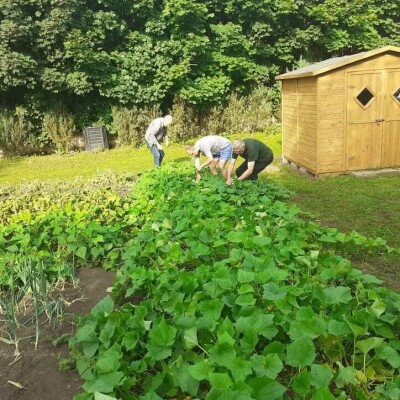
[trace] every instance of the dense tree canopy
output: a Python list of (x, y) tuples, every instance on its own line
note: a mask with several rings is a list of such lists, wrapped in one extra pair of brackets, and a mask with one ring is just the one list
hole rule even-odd
[(178, 97), (187, 103), (206, 108), (224, 101), (232, 92), (245, 93), (259, 85), (272, 85), (276, 74), (297, 66), (299, 61), (313, 62), (336, 55), (348, 54), (389, 44), (400, 45), (398, 0), (207, 0), (0, 0), (0, 90), (3, 108), (27, 103), (39, 113), (60, 102), (75, 113), (79, 112), (88, 119), (100, 113), (112, 105), (135, 106), (159, 105), (164, 108), (171, 105), (173, 98)]

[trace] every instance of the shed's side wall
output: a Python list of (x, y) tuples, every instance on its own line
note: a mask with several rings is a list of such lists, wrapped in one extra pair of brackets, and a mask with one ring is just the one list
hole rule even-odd
[(298, 163), (313, 173), (317, 173), (317, 91), (316, 78), (305, 78), (297, 80), (297, 98), (298, 126), (297, 131), (298, 149)]
[(298, 162), (297, 143), (297, 79), (282, 81), (282, 156), (297, 163)]
[(338, 172), (339, 173), (343, 171), (345, 130), (345, 89), (346, 69), (335, 71), (318, 78), (318, 152), (318, 163), (317, 174)]

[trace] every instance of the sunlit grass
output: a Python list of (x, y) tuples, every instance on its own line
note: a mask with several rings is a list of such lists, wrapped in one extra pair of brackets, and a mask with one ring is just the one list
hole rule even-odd
[[(153, 162), (151, 154), (147, 147), (135, 148), (130, 148), (126, 147), (102, 151), (83, 152), (77, 152), (65, 155), (58, 154), (43, 156), (35, 156), (7, 159), (0, 159), (0, 185), (4, 184), (9, 185), (17, 185), (35, 180), (54, 181), (70, 181), (77, 177), (89, 178), (106, 171), (112, 171), (117, 174), (122, 174), (135, 175), (148, 169), (153, 167)], [(164, 150), (166, 154), (164, 162), (182, 160), (191, 160), (185, 150), (186, 145), (182, 144), (173, 144)], [(280, 153), (280, 135), (273, 135), (258, 134), (252, 136), (270, 144), (275, 153)], [(236, 135), (229, 138), (240, 137)]]
[[(88, 178), (106, 171), (112, 170), (116, 174), (130, 174), (134, 175), (147, 169), (152, 167), (152, 158), (148, 149), (143, 147), (138, 149), (129, 148), (115, 149), (96, 152), (78, 152), (66, 155), (33, 156), (15, 159), (4, 159), (0, 160), (0, 184), (19, 184), (36, 180), (54, 181), (61, 180), (65, 181), (72, 180), (77, 177), (81, 177)], [(174, 145), (166, 150), (166, 162), (185, 156), (184, 146)]]

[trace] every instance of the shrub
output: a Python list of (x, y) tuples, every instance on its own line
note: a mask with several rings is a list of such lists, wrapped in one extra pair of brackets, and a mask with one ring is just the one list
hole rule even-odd
[(211, 132), (215, 134), (226, 133), (252, 133), (266, 130), (271, 124), (275, 122), (275, 114), (276, 104), (275, 93), (273, 88), (259, 87), (246, 96), (233, 93), (229, 98), (224, 106), (215, 107), (210, 110), (210, 112), (203, 116), (204, 121), (202, 131), (203, 134), (208, 134)]
[(28, 118), (27, 111), (25, 108), (17, 107), (14, 112), (6, 110), (0, 112), (0, 148), (6, 156), (25, 155), (32, 153), (35, 147), (35, 140), (32, 134), (32, 125)]
[(74, 120), (73, 116), (69, 113), (62, 107), (58, 107), (53, 111), (51, 111), (44, 114), (42, 128), (42, 134), (44, 138), (49, 138), (55, 146), (57, 151), (63, 153), (67, 152), (71, 149), (72, 145), (72, 139), (74, 131)]
[(118, 134), (117, 145), (122, 146), (131, 145), (138, 147), (144, 144), (144, 137), (146, 129), (151, 121), (161, 115), (159, 108), (156, 106), (149, 106), (140, 109), (136, 107), (129, 108), (121, 107), (112, 107), (112, 122), (109, 129), (112, 134)]
[(276, 121), (276, 110), (279, 109), (279, 99), (277, 96), (276, 88), (259, 87), (247, 96), (236, 94), (232, 94), (224, 105), (216, 106), (205, 112), (199, 110), (180, 99), (175, 101), (171, 112), (174, 118), (174, 123), (169, 129), (171, 138), (177, 141), (187, 140), (192, 138), (211, 134), (238, 133), (252, 133), (266, 130), (272, 124)]
[(168, 129), (168, 134), (171, 141), (178, 142), (186, 141), (200, 135), (200, 130), (198, 122), (198, 116), (195, 109), (185, 101), (179, 98), (174, 101), (171, 113), (173, 117), (173, 123)]

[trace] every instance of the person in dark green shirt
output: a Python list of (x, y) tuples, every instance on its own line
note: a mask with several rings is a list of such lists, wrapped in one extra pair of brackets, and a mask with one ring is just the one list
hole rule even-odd
[(258, 174), (273, 162), (273, 152), (269, 147), (259, 140), (249, 138), (251, 139), (243, 139), (234, 140), (232, 144), (233, 149), (232, 160), (229, 166), (226, 183), (230, 185), (233, 181), (232, 177), (234, 166), (239, 155), (246, 160), (237, 168), (235, 172), (238, 180), (258, 180)]

